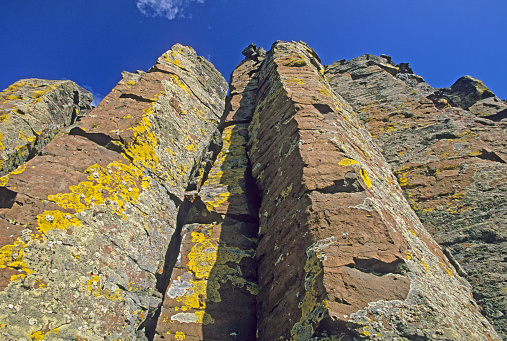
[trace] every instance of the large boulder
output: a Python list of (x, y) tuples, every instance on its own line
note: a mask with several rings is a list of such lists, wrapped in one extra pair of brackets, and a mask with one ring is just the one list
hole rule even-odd
[(0, 333), (4, 339), (71, 340), (134, 340), (138, 336), (144, 339), (144, 326), (160, 305), (162, 296), (157, 288), (170, 270), (164, 265), (186, 189), (195, 187), (202, 179), (201, 167), (209, 155), (208, 147), (218, 134), (217, 128), (222, 115), (227, 87), (226, 82), (213, 66), (189, 47), (176, 45), (160, 57), (154, 67), (145, 73), (124, 74), (123, 78), (108, 96), (67, 135), (56, 139), (48, 144), (41, 155), (32, 159), (20, 170), (11, 172), (2, 190), (10, 196), (0, 207), (0, 318), (1, 322)]

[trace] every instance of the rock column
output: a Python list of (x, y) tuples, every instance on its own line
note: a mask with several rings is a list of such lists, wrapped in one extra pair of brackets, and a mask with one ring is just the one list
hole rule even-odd
[(466, 283), (456, 272), (437, 244), (426, 231), (404, 198), (403, 193), (379, 149), (350, 106), (330, 88), (316, 53), (305, 44), (276, 42), (268, 54), (259, 73), (259, 87), (253, 120), (249, 128), (249, 154), (253, 168), (253, 175), (261, 192), (262, 202), (260, 209), (260, 242), (256, 253), (259, 261), (258, 338), (262, 340), (308, 340), (313, 338), (350, 340), (365, 338), (384, 340), (422, 339), (485, 340), (499, 338), (479, 312)]

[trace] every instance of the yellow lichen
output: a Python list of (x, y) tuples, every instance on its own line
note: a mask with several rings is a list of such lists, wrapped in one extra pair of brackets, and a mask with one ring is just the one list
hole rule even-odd
[(113, 292), (107, 289), (101, 289), (100, 276), (95, 274), (91, 279), (87, 279), (86, 288), (94, 297), (102, 296), (108, 300), (115, 301), (123, 299), (124, 295), (120, 288)]
[(181, 82), (179, 77), (177, 75), (173, 74), (169, 76), (171, 77), (171, 78), (175, 84), (185, 91), (187, 95), (190, 95), (190, 92), (188, 88)]
[(57, 336), (59, 329), (57, 328), (54, 329), (44, 333), (43, 331), (35, 331), (30, 334), (31, 341), (41, 341), (45, 340), (46, 337), (51, 334), (54, 334), (54, 336)]
[(6, 149), (5, 145), (1, 142), (4, 140), (4, 136), (1, 132), (0, 134), (0, 151), (4, 150), (5, 149)]
[[(15, 270), (19, 270), (28, 274), (32, 272), (27, 266), (26, 262), (23, 259), (23, 252), (27, 245), (23, 242), (16, 240), (13, 244), (9, 244), (4, 246), (0, 249), (0, 268), (9, 268)], [(11, 276), (11, 281), (14, 280), (24, 278), (25, 274)]]
[(6, 185), (8, 182), (8, 175), (6, 175), (1, 177), (0, 178), (0, 187), (6, 186)]
[(35, 102), (42, 100), (42, 96), (56, 88), (59, 84), (48, 85), (44, 90), (34, 91), (31, 96), (31, 97), (37, 101)]
[(37, 228), (41, 233), (46, 234), (50, 230), (55, 229), (66, 230), (70, 227), (76, 227), (81, 226), (81, 221), (76, 218), (71, 214), (62, 212), (57, 210), (52, 211), (46, 211), (41, 214), (37, 215), (38, 224)]
[[(305, 282), (306, 293), (299, 305), (302, 311), (300, 320), (295, 324), (291, 331), (291, 340), (293, 341), (306, 340), (313, 335), (313, 326), (321, 320), (324, 315), (323, 313), (329, 304), (327, 300), (319, 301), (317, 295), (315, 288), (319, 276), (322, 272), (322, 265), (317, 255), (315, 254), (309, 256), (305, 264), (304, 269), (306, 273), (306, 277), (311, 281), (308, 286)], [(322, 310), (321, 314), (317, 313)]]
[(306, 66), (307, 64), (305, 60), (301, 57), (298, 57), (300, 58), (290, 60), (285, 63), (284, 66), (293, 67), (299, 67)]
[(180, 341), (185, 340), (186, 336), (185, 335), (183, 332), (176, 332), (175, 335), (175, 339)]
[(140, 189), (137, 184), (140, 183), (143, 188), (147, 188), (148, 182), (140, 169), (132, 165), (127, 165), (116, 161), (111, 163), (105, 168), (96, 164), (90, 167), (85, 171), (89, 180), (73, 186), (68, 187), (72, 193), (63, 193), (55, 195), (50, 195), (48, 199), (67, 209), (73, 209), (78, 212), (91, 208), (92, 206), (101, 204), (108, 199), (114, 202), (115, 206), (111, 205), (117, 214), (126, 219), (123, 212), (125, 208), (126, 203), (137, 203), (140, 191)]
[(338, 164), (342, 166), (347, 166), (356, 165), (360, 164), (358, 162), (352, 159), (344, 159), (342, 160), (338, 163)]
[(291, 183), (288, 187), (281, 191), (280, 196), (282, 199), (286, 199), (288, 195), (289, 195), (292, 190), (293, 186)]
[(18, 174), (20, 174), (26, 170), (26, 164), (24, 164), (20, 166), (14, 170), (9, 173), (9, 174), (13, 175)]
[(189, 260), (189, 266), (190, 270), (194, 273), (197, 278), (203, 278), (208, 276), (216, 261), (217, 256), (216, 247), (211, 243), (211, 239), (207, 236), (201, 233), (197, 232), (191, 232), (192, 240), (195, 244), (192, 248), (188, 256)]
[(365, 169), (361, 169), (360, 172), (360, 174), (365, 184), (368, 188), (371, 188), (372, 184), (372, 182), (369, 177), (368, 174), (368, 173)]

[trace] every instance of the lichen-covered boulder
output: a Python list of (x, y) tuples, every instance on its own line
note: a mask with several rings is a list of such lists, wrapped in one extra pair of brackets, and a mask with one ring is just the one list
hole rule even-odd
[[(0, 93), (0, 177), (15, 169), (40, 152), (44, 146), (56, 136), (59, 131), (75, 122), (79, 118), (87, 114), (91, 110), (92, 94), (69, 80), (63, 81), (35, 79), (23, 79), (16, 82)], [(0, 187), (3, 183), (0, 179)]]

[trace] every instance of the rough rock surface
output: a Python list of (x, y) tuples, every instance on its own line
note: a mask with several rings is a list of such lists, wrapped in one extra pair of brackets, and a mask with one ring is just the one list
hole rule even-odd
[(157, 290), (157, 278), (164, 278), (164, 261), (185, 191), (199, 181), (199, 170), (217, 130), (223, 111), (227, 83), (209, 62), (197, 56), (191, 48), (176, 45), (160, 58), (148, 73), (126, 74), (109, 95), (67, 135), (49, 142), (41, 155), (29, 161), (22, 169), (10, 173), (2, 192), (5, 198), (0, 209), (0, 335), (7, 340), (29, 339), (34, 340), (132, 340), (144, 332), (142, 323), (157, 309), (162, 297)]
[[(70, 81), (56, 81), (36, 79), (21, 79), (0, 93), (0, 177), (15, 169), (40, 152), (45, 145), (63, 128), (70, 125), (88, 113), (91, 109), (92, 94)], [(5, 179), (0, 181), (1, 186)]]
[[(403, 67), (393, 71), (389, 60), (371, 55), (365, 55), (348, 61), (337, 61), (326, 68), (326, 75), (333, 89), (350, 103), (382, 149), (384, 155), (393, 168), (409, 202), (427, 229), (439, 243), (450, 258), (458, 272), (472, 283), (474, 296), (483, 312), (503, 338), (507, 338), (507, 269), (505, 264), (507, 244), (506, 214), (507, 184), (506, 123), (482, 118), (486, 116), (495, 120), (503, 117), (503, 103), (477, 79), (467, 76), (460, 78), (451, 88), (433, 89), (419, 76), (404, 72)], [(487, 116), (480, 108), (490, 102), (498, 103), (497, 109), (491, 105)]]
[(306, 44), (276, 42), (268, 54), (259, 73), (258, 90), (253, 121), (249, 128), (249, 154), (253, 167), (252, 171), (262, 195), (260, 211), (260, 240), (256, 255), (259, 260), (258, 337), (263, 340), (289, 339), (298, 340), (343, 338), (350, 340), (363, 337), (389, 340), (418, 339), (498, 339), (490, 325), (480, 314), (466, 283), (456, 272), (405, 201), (401, 190), (379, 150), (348, 104), (333, 93), (326, 80), (317, 55)]
[(174, 258), (175, 267), (167, 287), (155, 334), (155, 339), (214, 340), (256, 340), (256, 329), (257, 263), (254, 256), (258, 241), (258, 208), (257, 189), (251, 174), (251, 169), (246, 150), (249, 123), (253, 115), (256, 73), (264, 52), (252, 45), (243, 52), (247, 57), (236, 69), (231, 76), (231, 84), (222, 127), (222, 147), (211, 169), (204, 174), (205, 181), (192, 195), (188, 203), (190, 208), (182, 226), (180, 251)]
[[(340, 60), (325, 71), (316, 53), (304, 43), (276, 42), (268, 53), (252, 44), (242, 51), (245, 58), (232, 73), (229, 95), (225, 98), (227, 84), (213, 66), (189, 48), (178, 44), (162, 55), (148, 72), (122, 73), (122, 79), (99, 106), (48, 144), (37, 156), (3, 177), (0, 187), (0, 338), (8, 340), (355, 340), (500, 340), (496, 332), (481, 314), (467, 282), (460, 275), (476, 280), (473, 291), (485, 310), (498, 311), (494, 324), (501, 320), (502, 263), (499, 255), (504, 251), (505, 232), (501, 227), (503, 209), (494, 202), (504, 202), (505, 126), (485, 118), (501, 119), (504, 102), (482, 90), (482, 83), (469, 77), (449, 89), (433, 89), (405, 63), (394, 65), (389, 56), (363, 56), (348, 62)], [(409, 202), (444, 248), (439, 246), (424, 228)]]

